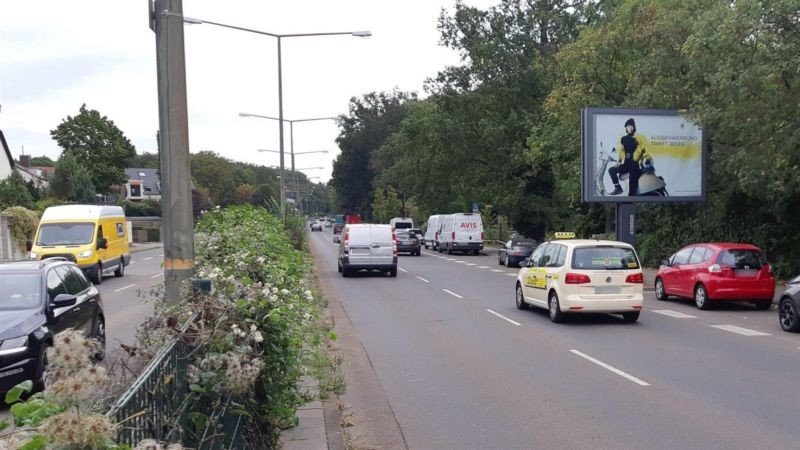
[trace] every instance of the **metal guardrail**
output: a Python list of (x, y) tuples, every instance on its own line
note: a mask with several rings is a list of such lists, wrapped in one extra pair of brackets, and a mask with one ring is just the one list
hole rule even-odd
[[(223, 449), (246, 448), (246, 444), (241, 442), (239, 438), (245, 416), (238, 412), (241, 407), (228, 396), (224, 397), (209, 411), (202, 411), (208, 418), (208, 423), (215, 426), (210, 436), (196, 436), (186, 431), (191, 422), (187, 417), (187, 409), (190, 393), (187, 377), (188, 360), (194, 349), (178, 336), (161, 348), (125, 393), (121, 395), (108, 414), (111, 419), (120, 426), (117, 437), (117, 443), (134, 446), (143, 439), (154, 439), (159, 441), (180, 443), (191, 448), (212, 450)], [(184, 325), (180, 331), (181, 335), (199, 315), (195, 314)]]

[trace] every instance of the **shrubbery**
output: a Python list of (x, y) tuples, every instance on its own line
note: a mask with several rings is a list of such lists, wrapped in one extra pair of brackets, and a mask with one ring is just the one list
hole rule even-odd
[(162, 212), (160, 202), (157, 200), (129, 201), (127, 200), (122, 202), (126, 217), (160, 217)]

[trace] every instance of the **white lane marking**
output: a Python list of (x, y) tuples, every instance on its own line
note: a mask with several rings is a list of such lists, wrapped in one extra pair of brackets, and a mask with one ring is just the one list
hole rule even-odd
[(487, 266), (478, 266), (479, 269), (489, 269), (489, 267)]
[(577, 350), (571, 348), (570, 352), (579, 356), (610, 371), (627, 379), (642, 386), (649, 386), (650, 384), (636, 377), (625, 372)]
[(163, 276), (163, 273), (159, 273), (155, 275), (150, 278), (153, 279)]
[(444, 258), (448, 261), (455, 261), (455, 259), (453, 258)]
[(462, 296), (451, 291), (447, 289), (443, 289), (443, 291), (447, 293), (460, 299), (464, 299), (463, 298)]
[(149, 260), (155, 258), (153, 257), (146, 257), (148, 258), (143, 258), (143, 260)]
[(517, 275), (518, 274), (512, 273), (506, 273), (506, 275), (516, 277)]
[(712, 328), (714, 328), (746, 336), (768, 336), (771, 334), (732, 325), (727, 324), (725, 325), (711, 325)]
[(409, 272), (408, 271), (402, 268), (398, 268), (399, 270), (405, 273)]
[(476, 266), (476, 264), (474, 263), (468, 263), (465, 265), (470, 266)]
[(698, 317), (696, 316), (676, 311), (670, 310), (651, 310), (652, 312), (660, 314), (671, 317), (685, 319), (693, 319)]
[(426, 283), (429, 283), (429, 280), (426, 279), (419, 276), (415, 277), (422, 281)]
[(486, 309), (486, 311), (516, 326), (521, 326), (521, 324), (492, 310), (490, 309)]
[(165, 254), (162, 254), (158, 255), (158, 257), (163, 257), (164, 255)]
[(505, 271), (498, 269), (494, 269), (490, 271), (492, 271), (493, 272), (498, 273), (502, 273)]
[(125, 286), (114, 291), (115, 292), (119, 292), (123, 290), (128, 289), (128, 288), (136, 286), (136, 284), (132, 284)]
[(466, 262), (464, 261), (458, 260), (454, 261), (457, 263), (463, 264)]

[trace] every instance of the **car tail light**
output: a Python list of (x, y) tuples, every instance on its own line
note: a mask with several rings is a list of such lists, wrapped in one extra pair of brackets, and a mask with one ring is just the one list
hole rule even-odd
[(590, 278), (586, 274), (567, 273), (564, 280), (565, 284), (586, 284), (591, 282)]
[(639, 284), (643, 284), (644, 280), (643, 273), (639, 272), (640, 273), (634, 273), (627, 276), (625, 282), (628, 283)]
[(349, 232), (347, 232), (344, 234), (343, 245), (343, 250), (345, 254), (347, 254), (349, 250)]
[(767, 270), (769, 274), (772, 274), (773, 273), (773, 269), (771, 265), (770, 264), (766, 264)]
[(708, 272), (713, 273), (722, 273), (722, 269), (720, 265), (718, 264), (714, 264), (708, 267)]
[(393, 256), (397, 256), (398, 252), (397, 247), (397, 237), (393, 230), (392, 236), (393, 244)]
[(482, 230), (481, 235), (481, 240), (484, 240), (485, 238), (485, 234)]
[(451, 240), (453, 240), (454, 242), (455, 238), (455, 232), (452, 232), (451, 235)]

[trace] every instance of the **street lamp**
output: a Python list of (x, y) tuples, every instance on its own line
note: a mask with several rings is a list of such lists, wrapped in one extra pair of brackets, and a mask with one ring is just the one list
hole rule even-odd
[[(337, 120), (339, 117), (320, 117), (316, 118), (294, 119), (296, 120), (283, 119), (284, 122), (290, 122), (290, 147), (292, 169), (294, 173), (294, 155), (299, 153), (294, 153), (293, 148), (293, 126), (295, 122), (305, 122), (327, 120)], [(239, 117), (246, 117), (259, 118), (280, 121), (281, 119), (269, 116), (249, 113), (244, 112), (240, 112)], [(292, 178), (292, 190), (297, 191), (297, 181), (295, 175)]]
[[(284, 159), (283, 102), (282, 83), (282, 63), (281, 40), (284, 38), (347, 35), (364, 38), (372, 36), (370, 31), (357, 31), (335, 32), (279, 34), (211, 21), (185, 16), (165, 10), (160, 13), (165, 16), (178, 17), (185, 23), (198, 25), (202, 24), (206, 24), (273, 37), (277, 39), (278, 67), (279, 125), (280, 157), (280, 171), (282, 176), (285, 164)], [(281, 217), (285, 219), (285, 209), (286, 199), (284, 190), (282, 184), (281, 189)], [(283, 177), (281, 177), (281, 182), (283, 185)]]

